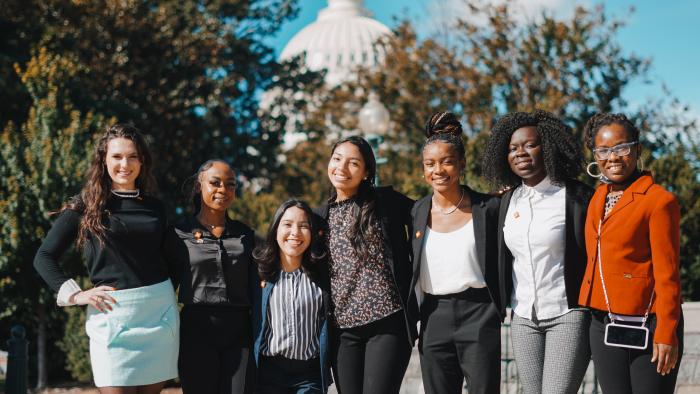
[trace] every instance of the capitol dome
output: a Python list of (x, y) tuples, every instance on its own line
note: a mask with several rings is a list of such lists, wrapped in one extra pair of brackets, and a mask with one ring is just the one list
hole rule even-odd
[(328, 7), (320, 11), (316, 21), (307, 26), (294, 36), (281, 52), (280, 61), (286, 60), (302, 53), (306, 54), (305, 63), (312, 71), (327, 69), (326, 82), (330, 85), (335, 85), (350, 77), (353, 69), (359, 66), (372, 67), (380, 62), (384, 54), (382, 48), (374, 44), (380, 37), (392, 34), (390, 28), (371, 18), (369, 12), (364, 8), (363, 0), (328, 0)]

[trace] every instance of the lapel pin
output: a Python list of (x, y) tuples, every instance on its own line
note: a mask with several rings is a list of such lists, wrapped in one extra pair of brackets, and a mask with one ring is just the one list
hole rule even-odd
[(260, 287), (263, 288), (266, 286), (266, 280), (265, 282), (264, 280), (260, 282)]
[(421, 234), (421, 233), (420, 231), (416, 231), (415, 236), (416, 238), (420, 238)]
[(520, 215), (518, 211), (516, 211), (513, 216), (515, 217), (513, 218), (517, 218), (516, 219), (520, 217)]

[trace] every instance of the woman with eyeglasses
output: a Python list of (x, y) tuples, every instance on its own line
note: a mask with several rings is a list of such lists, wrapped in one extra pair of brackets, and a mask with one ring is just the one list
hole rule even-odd
[(186, 217), (175, 226), (176, 237), (169, 237), (166, 247), (173, 260), (172, 279), (179, 291), (179, 302), (184, 305), (181, 311), (180, 352), (178, 366), (183, 392), (202, 394), (249, 393), (253, 391), (255, 366), (253, 359), (251, 309), (254, 292), (258, 289), (257, 270), (252, 255), (254, 244), (254, 231), (242, 222), (228, 218), (227, 211), (235, 199), (236, 175), (228, 163), (219, 159), (211, 159), (200, 165), (193, 177), (193, 183), (190, 195), (194, 214)]
[[(588, 173), (602, 180), (591, 200), (586, 220), (585, 233), (588, 262), (580, 292), (579, 303), (591, 309), (590, 340), (593, 360), (600, 385), (605, 393), (673, 393), (683, 348), (683, 324), (679, 274), (680, 208), (674, 195), (655, 183), (650, 173), (642, 170), (639, 131), (629, 119), (621, 114), (600, 113), (589, 119), (584, 130), (586, 144), (593, 152), (596, 161), (588, 165)], [(596, 174), (593, 167), (597, 167), (601, 171)]]

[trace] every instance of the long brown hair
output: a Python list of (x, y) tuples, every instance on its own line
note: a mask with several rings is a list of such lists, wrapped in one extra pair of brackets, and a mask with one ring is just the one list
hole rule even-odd
[(152, 159), (143, 135), (136, 127), (130, 124), (115, 124), (107, 128), (106, 132), (97, 140), (87, 174), (85, 183), (79, 195), (73, 197), (62, 207), (61, 211), (68, 209), (76, 210), (82, 213), (77, 241), (78, 246), (83, 246), (91, 233), (103, 244), (107, 230), (103, 220), (104, 216), (110, 214), (105, 209), (112, 187), (112, 182), (106, 167), (106, 158), (108, 142), (116, 138), (124, 138), (133, 141), (136, 147), (141, 165), (140, 171), (136, 181), (136, 186), (142, 194), (149, 194), (155, 192), (156, 186), (155, 180), (152, 174)]

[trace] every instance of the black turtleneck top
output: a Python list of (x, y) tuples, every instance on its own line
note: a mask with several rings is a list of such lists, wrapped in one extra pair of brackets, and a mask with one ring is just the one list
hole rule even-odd
[[(159, 200), (146, 196), (135, 198), (123, 198), (112, 195), (107, 202), (104, 220), (107, 230), (105, 241), (102, 245), (96, 236), (90, 235), (82, 249), (89, 277), (94, 286), (108, 285), (120, 290), (151, 285), (167, 280), (169, 276), (163, 248), (168, 229), (164, 206)], [(77, 211), (68, 209), (59, 214), (38, 250), (34, 260), (34, 267), (54, 291), (58, 292), (62, 284), (70, 279), (61, 268), (59, 262), (64, 254), (76, 242), (82, 213)]]

